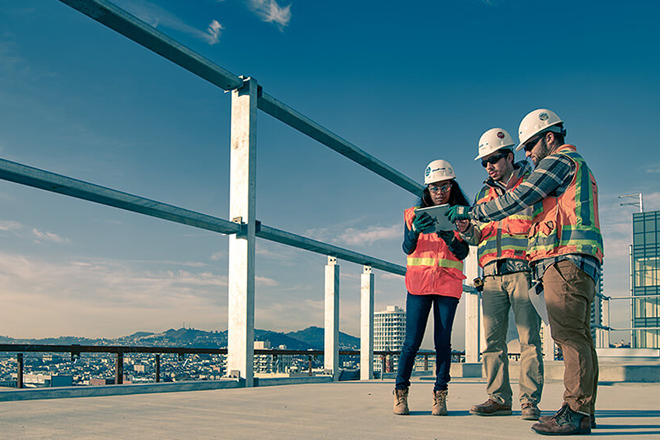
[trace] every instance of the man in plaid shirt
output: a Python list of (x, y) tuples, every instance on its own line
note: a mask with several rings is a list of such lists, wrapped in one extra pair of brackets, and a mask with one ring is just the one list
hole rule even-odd
[(595, 424), (594, 416), (598, 377), (598, 362), (590, 327), (591, 306), (595, 296), (595, 287), (599, 280), (603, 254), (603, 243), (599, 225), (596, 181), (584, 160), (574, 146), (565, 144), (563, 122), (553, 111), (540, 109), (528, 114), (520, 124), (518, 150), (523, 148), (536, 167), (527, 180), (514, 189), (489, 202), (477, 205), (472, 208), (454, 206), (446, 213), (451, 221), (469, 220), (492, 221), (503, 219), (528, 207), (533, 207), (534, 215), (529, 235), (528, 256), (536, 278), (543, 283), (552, 337), (562, 350), (564, 361), (564, 403), (553, 417), (542, 417), (531, 427), (536, 433), (548, 435), (590, 434)]

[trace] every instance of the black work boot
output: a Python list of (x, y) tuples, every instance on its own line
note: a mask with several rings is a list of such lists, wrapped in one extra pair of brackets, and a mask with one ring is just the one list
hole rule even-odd
[[(591, 429), (596, 429), (597, 427), (596, 419), (595, 418), (595, 414), (591, 414), (590, 417), (590, 421)], [(555, 416), (540, 416), (538, 420), (540, 424), (541, 423), (544, 423), (550, 420), (550, 419)]]
[(556, 414), (545, 421), (535, 424), (530, 428), (535, 432), (544, 435), (572, 435), (581, 434), (579, 435), (591, 434), (591, 419), (589, 415), (573, 411), (565, 402), (562, 407)]

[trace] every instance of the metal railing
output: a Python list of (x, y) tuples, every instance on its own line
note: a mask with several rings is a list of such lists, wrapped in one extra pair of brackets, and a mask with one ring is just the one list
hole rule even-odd
[[(256, 351), (252, 348), (254, 312), (254, 242), (257, 237), (354, 263), (364, 265), (362, 292), (366, 299), (361, 304), (361, 329), (369, 328), (365, 323), (373, 319), (373, 279), (372, 268), (399, 275), (405, 275), (405, 267), (380, 259), (261, 224), (255, 217), (256, 203), (254, 177), (256, 166), (256, 112), (260, 110), (286, 124), (409, 192), (416, 195), (421, 193), (423, 186), (307, 117), (269, 95), (252, 79), (234, 74), (181, 44), (107, 0), (60, 0), (60, 1), (225, 91), (232, 91), (232, 107), (230, 195), (230, 221), (42, 170), (0, 159), (0, 179), (194, 227), (230, 235), (229, 252), (229, 331), (228, 354), (233, 369), (239, 370), (250, 387), (253, 374), (251, 370), (252, 359)], [(338, 317), (326, 302), (325, 356), (333, 370), (337, 371), (338, 345), (337, 341)], [(373, 359), (373, 333), (363, 329), (361, 363), (371, 364)], [(328, 285), (328, 273), (326, 269), (326, 290)], [(336, 260), (328, 260), (330, 266)]]
[[(0, 344), (0, 353), (16, 353), (16, 387), (20, 389), (25, 387), (24, 374), (26, 353), (40, 354), (47, 353), (68, 353), (72, 362), (78, 361), (83, 353), (102, 354), (115, 354), (114, 371), (114, 384), (123, 384), (125, 355), (138, 354), (154, 354), (154, 381), (158, 384), (161, 380), (161, 354), (174, 354), (178, 356), (178, 360), (182, 361), (186, 355), (228, 355), (227, 348), (164, 347), (160, 346), (126, 346), (120, 345), (102, 346), (73, 344), (69, 345), (21, 344)], [(284, 356), (301, 357), (307, 359), (308, 366), (307, 373), (310, 377), (313, 373), (313, 362), (324, 355), (324, 351), (320, 350), (254, 349), (255, 356), (265, 355), (272, 356), (274, 361)], [(373, 354), (380, 357), (381, 365), (388, 365), (387, 360), (395, 356), (400, 356), (401, 351), (379, 350)], [(423, 371), (429, 371), (429, 359), (435, 357), (435, 352), (421, 349), (417, 355), (423, 359)], [(452, 362), (460, 363), (465, 361), (465, 352), (453, 351), (452, 356)], [(339, 355), (344, 356), (360, 356), (360, 350), (340, 350)], [(392, 371), (381, 371), (381, 378), (383, 373), (390, 373)], [(227, 372), (230, 378), (232, 372)]]

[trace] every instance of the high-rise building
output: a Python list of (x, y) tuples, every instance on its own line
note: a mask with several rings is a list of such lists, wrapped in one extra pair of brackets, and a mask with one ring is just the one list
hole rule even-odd
[(397, 306), (388, 306), (386, 310), (374, 313), (374, 350), (379, 350), (400, 351), (402, 347), (405, 337), (406, 315), (404, 310)]
[(631, 347), (636, 348), (660, 348), (659, 331), (660, 322), (660, 210), (651, 212), (633, 213), (633, 242), (631, 252), (631, 293), (632, 297), (631, 306), (631, 317), (633, 330), (631, 337)]
[[(405, 311), (401, 308), (397, 306), (388, 306), (386, 310), (374, 313), (374, 351), (401, 351), (405, 337), (406, 317)], [(398, 356), (394, 356), (390, 361), (390, 365), (386, 367), (385, 371), (395, 371), (398, 364)], [(381, 362), (379, 358), (374, 358), (374, 368), (379, 371), (381, 370)]]

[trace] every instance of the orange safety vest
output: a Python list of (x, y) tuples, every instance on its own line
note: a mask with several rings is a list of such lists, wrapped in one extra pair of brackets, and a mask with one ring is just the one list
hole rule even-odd
[(575, 175), (565, 192), (558, 197), (547, 197), (534, 205), (534, 217), (529, 235), (528, 256), (531, 261), (554, 257), (567, 254), (584, 254), (594, 256), (602, 263), (603, 255), (603, 241), (599, 224), (597, 185), (594, 177), (581, 155), (577, 153), (575, 146), (566, 144), (560, 147), (555, 153), (564, 155), (572, 160), (576, 167)]
[[(532, 212), (530, 207), (522, 211), (498, 221), (492, 221), (481, 225), (481, 236), (478, 246), (478, 255), (479, 265), (483, 268), (490, 262), (501, 259), (513, 259), (526, 260), (526, 254), (528, 243), (528, 237), (532, 220)], [(496, 189), (488, 185), (478, 193), (476, 204), (488, 202), (498, 197)], [(510, 189), (512, 190), (519, 186), (529, 175), (531, 171), (528, 170), (520, 175)]]
[[(463, 273), (463, 262), (456, 258), (442, 238), (435, 233), (427, 234), (420, 233), (418, 237), (416, 248), (407, 258), (407, 268), (405, 278), (405, 284), (408, 292), (415, 295), (433, 294), (460, 298), (463, 290), (462, 280), (466, 278)], [(404, 219), (408, 228), (412, 230), (412, 222), (415, 216), (415, 207), (404, 210)], [(455, 230), (454, 236), (462, 240)]]

